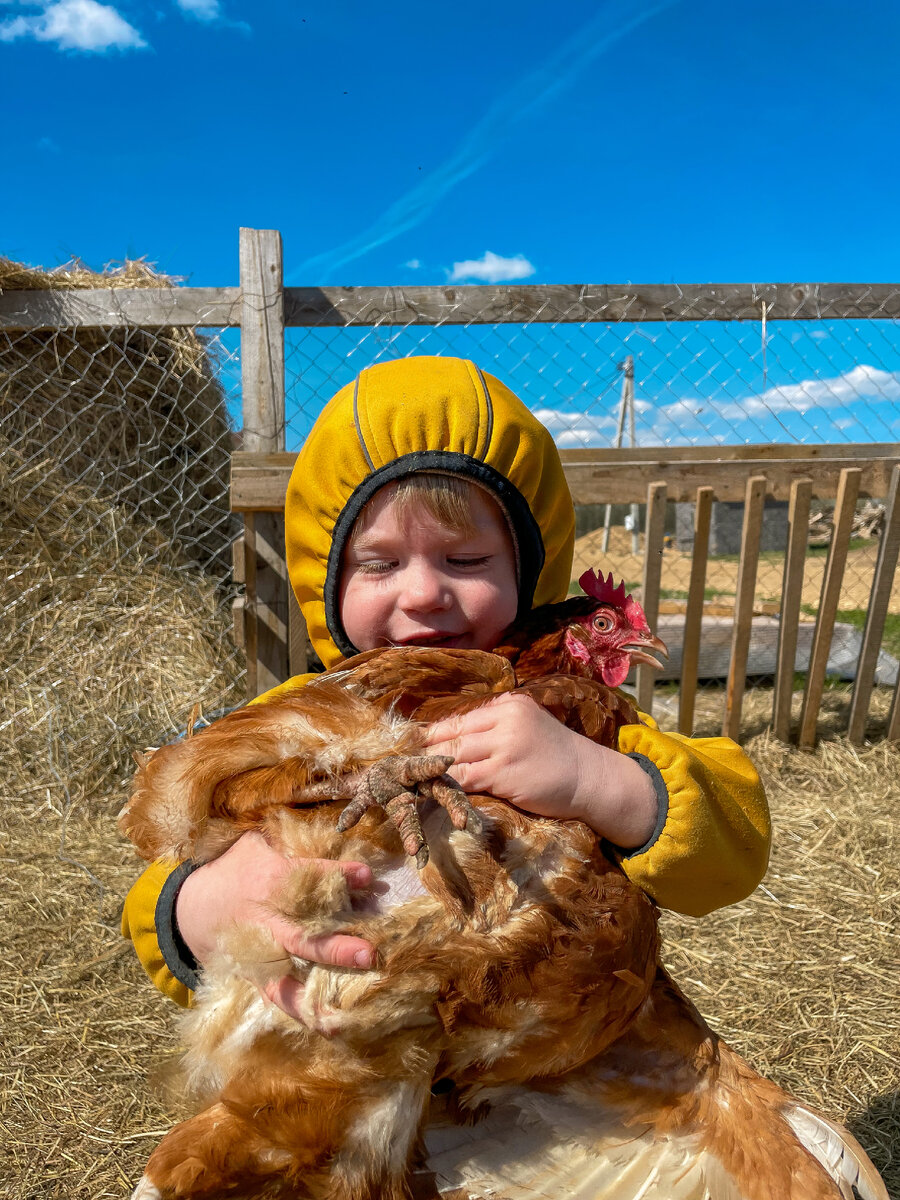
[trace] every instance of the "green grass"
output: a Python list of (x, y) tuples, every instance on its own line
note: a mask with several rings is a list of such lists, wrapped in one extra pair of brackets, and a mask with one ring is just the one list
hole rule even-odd
[[(760, 551), (759, 560), (766, 562), (779, 562), (784, 560), (785, 550), (773, 550), (771, 551)], [(873, 545), (873, 540), (864, 538), (851, 538), (849, 545), (849, 550), (859, 550)], [(830, 548), (827, 544), (823, 546), (808, 546), (806, 552), (809, 557), (826, 557)], [(709, 555), (709, 561), (724, 562), (739, 562), (740, 554), (730, 554), (728, 555)]]

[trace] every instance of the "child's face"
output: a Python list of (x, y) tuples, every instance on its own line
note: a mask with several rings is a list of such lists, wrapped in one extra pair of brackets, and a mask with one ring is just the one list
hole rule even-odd
[(376, 494), (366, 507), (367, 525), (352, 536), (344, 553), (340, 593), (340, 613), (347, 636), (360, 651), (390, 645), (434, 645), (493, 650), (517, 613), (518, 595), (514, 550), (506, 523), (496, 504), (473, 487), (470, 510), (475, 531), (472, 535), (448, 528), (424, 510), (399, 516), (389, 487)]

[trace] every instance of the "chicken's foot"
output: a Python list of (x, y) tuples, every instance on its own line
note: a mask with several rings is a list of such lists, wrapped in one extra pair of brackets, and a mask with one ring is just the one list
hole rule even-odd
[(415, 861), (420, 870), (428, 862), (429, 854), (417, 808), (417, 800), (431, 797), (446, 810), (455, 828), (481, 832), (481, 820), (465, 793), (446, 772), (454, 761), (451, 756), (398, 755), (386, 757), (365, 769), (338, 779), (310, 785), (297, 797), (305, 803), (320, 799), (350, 799), (337, 822), (341, 833), (353, 827), (369, 808), (381, 807), (399, 832), (404, 849)]

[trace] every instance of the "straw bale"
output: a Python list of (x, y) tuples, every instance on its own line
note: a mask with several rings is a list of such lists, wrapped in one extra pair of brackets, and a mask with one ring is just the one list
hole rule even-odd
[(133, 750), (175, 734), (195, 700), (212, 710), (238, 703), (241, 662), (230, 638), (228, 597), (155, 528), (133, 519), (122, 508), (94, 495), (88, 486), (67, 484), (50, 460), (27, 461), (0, 439), (0, 557), (5, 565), (0, 628), (0, 730), (7, 743), (0, 758), (0, 785), (5, 803), (59, 805), (106, 793), (129, 772)]
[[(76, 329), (0, 332), (0, 434), (29, 461), (52, 461), (66, 480), (89, 486), (97, 495), (122, 505), (147, 524), (155, 524), (198, 564), (213, 568), (220, 579), (228, 575), (234, 526), (228, 503), (228, 474), (231, 434), (223, 388), (217, 374), (217, 342), (190, 329)], [(157, 273), (144, 261), (131, 261), (98, 273), (77, 262), (48, 271), (0, 258), (0, 290), (169, 286), (177, 281)]]

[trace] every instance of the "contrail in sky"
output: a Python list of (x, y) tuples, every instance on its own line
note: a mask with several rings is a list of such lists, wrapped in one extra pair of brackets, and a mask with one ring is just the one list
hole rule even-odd
[(481, 167), (488, 159), (500, 141), (513, 126), (544, 107), (572, 84), (592, 61), (652, 17), (675, 4), (679, 0), (662, 0), (635, 11), (634, 0), (609, 0), (597, 15), (564, 43), (545, 64), (528, 74), (496, 101), (465, 137), (450, 158), (392, 204), (364, 231), (341, 245), (308, 259), (287, 278), (287, 284), (322, 282), (335, 269), (355, 260), (422, 222), (450, 190)]

